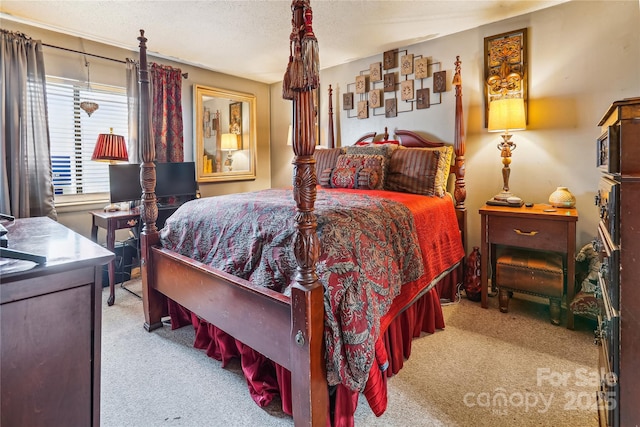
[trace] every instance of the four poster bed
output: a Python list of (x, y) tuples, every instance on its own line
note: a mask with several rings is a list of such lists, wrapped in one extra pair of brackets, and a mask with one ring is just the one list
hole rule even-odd
[[(398, 372), (411, 350), (411, 340), (423, 331), (431, 333), (444, 327), (439, 298), (454, 298), (457, 284), (462, 281), (466, 219), (464, 171), (464, 142), (459, 59), (455, 64), (455, 136), (453, 148), (427, 140), (414, 132), (395, 130), (397, 141), (375, 140), (375, 132), (364, 136), (351, 148), (315, 151), (310, 77), (305, 77), (303, 85), (290, 91), (294, 113), (294, 173), (292, 189), (275, 189), (195, 200), (182, 206), (168, 221), (162, 231), (157, 230), (154, 153), (149, 136), (149, 100), (146, 39), (142, 30), (140, 40), (140, 107), (141, 181), (143, 192), (141, 247), (145, 328), (150, 331), (162, 326), (161, 318), (170, 314), (173, 329), (191, 323), (196, 329), (196, 346), (225, 363), (231, 357), (239, 357), (253, 398), (259, 405), (267, 405), (275, 393), (281, 393), (284, 411), (292, 415), (296, 426), (351, 425), (359, 392), (363, 392), (376, 416), (386, 409), (386, 377)], [(306, 28), (291, 39), (312, 35), (309, 2), (294, 0), (292, 7), (294, 28)], [(407, 170), (418, 154), (424, 157), (429, 180), (440, 180), (425, 193), (419, 177)], [(449, 171), (455, 174), (453, 191), (445, 190)], [(395, 189), (388, 189), (382, 181), (395, 182)], [(453, 162), (445, 153), (454, 151)]]

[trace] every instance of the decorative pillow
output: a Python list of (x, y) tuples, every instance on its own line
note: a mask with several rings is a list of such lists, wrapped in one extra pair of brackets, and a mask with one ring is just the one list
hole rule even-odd
[(451, 146), (445, 146), (434, 148), (401, 148), (394, 151), (389, 162), (387, 178), (385, 182), (385, 189), (395, 191), (407, 192), (442, 197), (446, 194), (447, 184), (453, 150)]
[(383, 144), (379, 145), (357, 146), (349, 146), (345, 147), (345, 153), (348, 155), (379, 155), (384, 157), (380, 178), (380, 182), (378, 188), (384, 188), (389, 161), (391, 154), (400, 146), (391, 144)]
[(396, 150), (399, 146), (392, 144), (370, 144), (363, 146), (350, 146), (344, 147), (346, 154), (354, 154), (377, 155), (381, 155), (387, 158), (387, 159), (391, 156), (392, 152)]
[(332, 187), (337, 188), (347, 188), (351, 189), (356, 188), (357, 184), (357, 176), (359, 168), (353, 167), (337, 167), (332, 170), (330, 181)]
[(379, 186), (381, 175), (381, 168), (377, 167), (373, 168), (364, 168), (360, 170), (358, 174), (357, 181), (358, 188), (371, 190), (375, 189), (380, 188)]
[(356, 168), (358, 172), (362, 169), (375, 169), (380, 174), (376, 184), (377, 185), (370, 189), (383, 189), (384, 171), (386, 164), (386, 159), (384, 156), (375, 154), (370, 155), (366, 154), (344, 154), (339, 156), (336, 162), (336, 168)]
[(324, 168), (326, 169), (322, 170), (318, 176), (318, 183), (323, 187), (331, 188), (331, 175), (333, 171), (333, 168)]
[(593, 293), (588, 293), (580, 290), (574, 297), (570, 305), (573, 314), (578, 315), (597, 320), (599, 314), (601, 314), (603, 309), (601, 300), (596, 297)]
[(319, 176), (321, 172), (327, 169), (331, 169), (335, 167), (338, 156), (344, 153), (343, 148), (333, 148), (331, 149), (316, 149), (314, 153), (314, 157), (316, 160), (316, 167), (317, 175)]

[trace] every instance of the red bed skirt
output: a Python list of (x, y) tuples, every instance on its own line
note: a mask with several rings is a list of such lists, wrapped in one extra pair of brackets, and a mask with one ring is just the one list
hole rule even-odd
[[(421, 332), (432, 333), (445, 327), (439, 298), (454, 299), (456, 286), (462, 279), (463, 267), (460, 265), (417, 300), (393, 319), (387, 319), (381, 323), (386, 329), (376, 344), (376, 357), (378, 364), (372, 367), (364, 393), (371, 408), (376, 416), (382, 415), (386, 409), (387, 403), (386, 379), (400, 371), (404, 362), (411, 354), (412, 339), (420, 336)], [(253, 400), (261, 407), (267, 406), (278, 393), (281, 397), (283, 411), (292, 416), (290, 372), (206, 321), (169, 299), (169, 311), (171, 318), (172, 330), (192, 323), (196, 333), (194, 347), (205, 350), (207, 355), (222, 362), (223, 368), (232, 358), (239, 358)], [(350, 427), (354, 425), (353, 416), (356, 410), (359, 394), (339, 384), (333, 388), (330, 398), (331, 404), (329, 421), (336, 427)]]

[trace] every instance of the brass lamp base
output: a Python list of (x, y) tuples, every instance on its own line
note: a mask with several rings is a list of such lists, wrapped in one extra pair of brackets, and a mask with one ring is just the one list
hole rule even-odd
[(226, 166), (228, 167), (228, 171), (232, 171), (232, 165), (233, 161), (232, 154), (233, 153), (229, 152), (224, 162), (224, 166)]

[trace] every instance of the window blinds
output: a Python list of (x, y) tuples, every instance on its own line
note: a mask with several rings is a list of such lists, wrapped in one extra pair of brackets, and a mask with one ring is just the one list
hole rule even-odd
[[(47, 76), (47, 102), (54, 186), (56, 199), (69, 195), (109, 193), (108, 163), (90, 161), (99, 133), (109, 133), (113, 127), (113, 133), (123, 135), (128, 140), (128, 128), (127, 101), (125, 88), (92, 84), (90, 89), (82, 82)], [(80, 103), (84, 101), (96, 102), (100, 107), (90, 116), (80, 108)]]

